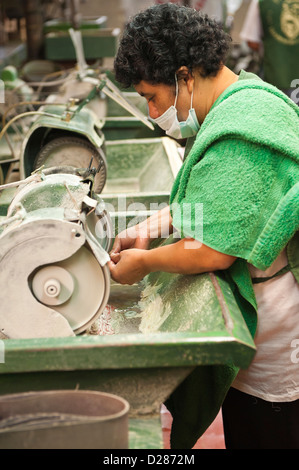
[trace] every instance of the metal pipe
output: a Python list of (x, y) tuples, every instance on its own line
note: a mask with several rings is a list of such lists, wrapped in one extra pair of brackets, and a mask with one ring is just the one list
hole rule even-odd
[(40, 56), (43, 44), (43, 21), (44, 23), (43, 13), (40, 0), (25, 0), (24, 7), (26, 22), (27, 46), (27, 58), (30, 60), (34, 59), (38, 59)]

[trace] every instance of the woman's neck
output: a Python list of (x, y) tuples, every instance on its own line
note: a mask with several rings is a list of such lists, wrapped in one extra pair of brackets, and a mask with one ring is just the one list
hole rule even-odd
[(238, 76), (228, 68), (225, 66), (223, 66), (215, 77), (211, 77), (203, 78), (198, 74), (195, 80), (194, 103), (194, 107), (196, 111), (197, 116), (200, 122), (204, 122), (203, 121), (213, 105), (220, 95), (230, 86), (238, 80)]

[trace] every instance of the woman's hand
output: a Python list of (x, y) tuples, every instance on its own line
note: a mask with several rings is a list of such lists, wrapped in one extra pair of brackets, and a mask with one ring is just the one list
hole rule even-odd
[(142, 280), (144, 276), (148, 274), (146, 266), (144, 262), (144, 256), (145, 250), (130, 248), (122, 251), (114, 255), (108, 263), (109, 268), (112, 279), (117, 282), (121, 284), (127, 284), (131, 285)]
[(110, 255), (110, 260), (108, 264), (111, 276), (113, 280), (121, 284), (127, 284), (131, 285), (141, 280), (146, 274), (142, 260), (141, 253), (148, 249), (151, 239), (147, 236), (147, 232), (143, 230), (142, 226), (136, 225), (125, 230), (116, 236)]
[(108, 265), (113, 279), (117, 282), (124, 284), (131, 284), (140, 280), (151, 270), (145, 265), (146, 255), (151, 241), (162, 236), (168, 236), (172, 231), (172, 220), (169, 205), (156, 213), (144, 221), (132, 227), (128, 228), (116, 236), (110, 255), (111, 260)]
[(113, 262), (116, 263), (120, 260), (120, 253), (125, 250), (132, 249), (148, 249), (150, 243), (150, 239), (148, 237), (146, 232), (144, 231), (137, 225), (133, 227), (126, 229), (116, 236), (113, 246), (110, 253), (110, 257)]

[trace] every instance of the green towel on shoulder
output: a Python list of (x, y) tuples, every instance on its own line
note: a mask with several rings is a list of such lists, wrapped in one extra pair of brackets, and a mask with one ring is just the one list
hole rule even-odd
[[(181, 229), (182, 235), (194, 237), (197, 233), (203, 233), (202, 242), (218, 251), (245, 259), (263, 271), (270, 266), (298, 228), (299, 218), (299, 122), (298, 118), (299, 108), (277, 89), (259, 80), (242, 80), (229, 87), (219, 98), (207, 116), (198, 134), (195, 142), (174, 183), (170, 199), (171, 204), (176, 202), (172, 213), (174, 226)], [(180, 209), (184, 203), (190, 206), (191, 217), (182, 219)], [(203, 204), (203, 221), (197, 220), (195, 216), (197, 203)], [(195, 224), (203, 224), (202, 228)]]
[[(225, 90), (210, 110), (174, 183), (170, 199), (174, 227), (181, 231), (181, 236), (195, 238), (214, 249), (238, 258), (231, 268), (222, 273), (230, 284), (251, 333), (254, 337), (257, 321), (257, 307), (247, 262), (264, 271), (271, 265), (299, 228), (299, 107), (277, 89), (259, 79), (250, 78), (246, 80), (240, 80)], [(179, 386), (166, 403), (174, 418), (171, 439), (172, 448), (191, 448), (215, 418), (226, 394), (238, 371), (232, 363), (225, 366), (211, 366), (199, 367)], [(202, 204), (203, 218), (198, 217), (197, 204)], [(183, 208), (185, 204), (188, 208), (184, 215)]]

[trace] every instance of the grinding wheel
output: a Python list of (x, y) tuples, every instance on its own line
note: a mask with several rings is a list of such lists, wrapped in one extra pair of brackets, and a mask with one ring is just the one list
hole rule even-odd
[(104, 154), (100, 153), (98, 149), (89, 142), (81, 138), (70, 136), (55, 138), (45, 145), (38, 154), (34, 163), (34, 169), (38, 169), (42, 166), (49, 168), (55, 167), (57, 173), (57, 167), (88, 168), (93, 157), (92, 166), (96, 168), (101, 164), (102, 165), (94, 180), (94, 190), (97, 194), (101, 192), (106, 182), (107, 166)]
[(83, 245), (74, 255), (67, 259), (57, 263), (41, 267), (32, 274), (31, 279), (31, 288), (34, 295), (38, 301), (56, 311), (66, 318), (76, 334), (83, 332), (89, 327), (102, 312), (106, 304), (106, 298), (110, 283), (109, 270), (106, 265), (102, 268), (90, 250)]

